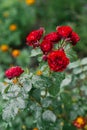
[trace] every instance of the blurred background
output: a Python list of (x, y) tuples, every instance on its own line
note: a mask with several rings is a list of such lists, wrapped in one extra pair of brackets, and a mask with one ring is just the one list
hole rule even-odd
[[(70, 25), (73, 29), (75, 31), (80, 35), (81, 39), (79, 43), (73, 48), (76, 52), (78, 54), (78, 58), (82, 58), (87, 56), (87, 0), (0, 0), (0, 81), (2, 81), (3, 80), (4, 72), (8, 67), (15, 65), (19, 65), (24, 67), (25, 68), (29, 66), (31, 62), (29, 56), (30, 50), (26, 43), (25, 39), (29, 32), (33, 30), (37, 29), (40, 27), (45, 27), (47, 33), (51, 31), (55, 31), (56, 26), (65, 25)], [(32, 126), (32, 121), (33, 119), (31, 117), (31, 123), (29, 126), (28, 117), (28, 113), (24, 111), (23, 115), (22, 112), (13, 123), (13, 127), (9, 128), (9, 130), (15, 130), (17, 127), (17, 130), (21, 130), (21, 129), (25, 130), (30, 127), (31, 124)], [(0, 122), (0, 128), (2, 128), (4, 124)], [(26, 120), (24, 120), (24, 117), (26, 117)], [(2, 100), (1, 102), (0, 104), (2, 104)]]

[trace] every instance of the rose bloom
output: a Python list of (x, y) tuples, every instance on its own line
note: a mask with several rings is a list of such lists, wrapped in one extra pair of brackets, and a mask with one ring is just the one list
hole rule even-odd
[(72, 31), (70, 38), (70, 40), (73, 46), (77, 44), (76, 43), (80, 40), (80, 38), (77, 33), (73, 32)]
[(59, 41), (60, 41), (61, 38), (60, 37), (57, 32), (52, 32), (50, 33), (46, 35), (45, 34), (44, 40), (48, 40), (54, 43), (55, 43)]
[(40, 43), (40, 47), (44, 54), (48, 54), (52, 49), (53, 45), (52, 42), (51, 42), (48, 40), (43, 40), (41, 44)]
[(72, 32), (72, 28), (69, 26), (58, 26), (56, 29), (58, 33), (61, 37), (62, 38), (68, 38)]
[(61, 50), (52, 51), (48, 56), (48, 64), (51, 70), (56, 72), (60, 72), (64, 71), (69, 63), (69, 58), (67, 58), (65, 53), (63, 49), (59, 49)]
[(22, 68), (18, 66), (14, 66), (16, 67), (12, 67), (5, 71), (5, 76), (9, 79), (11, 79), (15, 77), (19, 77), (24, 71), (23, 69), (22, 71)]
[(73, 125), (77, 127), (78, 128), (84, 128), (84, 127), (86, 124), (86, 119), (80, 116), (73, 121)]
[(19, 56), (20, 54), (20, 50), (16, 49), (12, 51), (12, 56), (15, 58)]
[(43, 55), (42, 58), (43, 61), (47, 61), (48, 56), (47, 55)]
[(33, 32), (29, 33), (26, 39), (27, 43), (26, 44), (30, 46), (38, 47), (39, 46), (39, 42), (38, 42), (41, 38), (44, 32), (44, 28), (41, 27), (40, 29), (32, 31)]
[(11, 31), (15, 31), (17, 29), (17, 25), (15, 24), (11, 24), (9, 27), (10, 32)]

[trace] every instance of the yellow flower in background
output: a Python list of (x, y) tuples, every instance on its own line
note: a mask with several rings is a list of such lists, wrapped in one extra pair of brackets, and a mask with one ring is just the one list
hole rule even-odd
[(19, 56), (20, 54), (20, 50), (16, 49), (12, 51), (12, 56), (15, 58)]
[(29, 5), (31, 5), (35, 3), (35, 0), (26, 0), (26, 4)]
[(13, 31), (17, 30), (17, 25), (15, 24), (11, 24), (9, 27), (10, 32), (11, 31)]
[(25, 130), (26, 130), (26, 126), (24, 125), (22, 125), (22, 129)]
[(61, 122), (60, 125), (63, 126), (64, 126), (64, 122)]
[(40, 70), (39, 69), (36, 73), (36, 75), (40, 76), (41, 74), (42, 76), (42, 71)]
[(5, 80), (3, 83), (5, 86), (8, 85), (8, 84)]
[(9, 15), (9, 13), (8, 12), (4, 12), (3, 15), (4, 17), (8, 17)]
[(33, 130), (40, 130), (37, 128), (33, 128)]
[(0, 50), (4, 52), (8, 51), (9, 49), (8, 45), (3, 44), (2, 46), (1, 44)]

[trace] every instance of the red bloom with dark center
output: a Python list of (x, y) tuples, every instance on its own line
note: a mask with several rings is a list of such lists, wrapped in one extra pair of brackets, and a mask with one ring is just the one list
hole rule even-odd
[(48, 34), (44, 37), (44, 40), (48, 40), (54, 43), (58, 42), (61, 38), (60, 37), (57, 32), (52, 32)]
[(69, 63), (69, 58), (67, 58), (65, 53), (63, 49), (59, 50), (53, 51), (48, 55), (48, 64), (51, 70), (54, 71), (59, 72), (64, 71), (64, 68), (65, 70), (67, 66)]
[(72, 31), (70, 38), (70, 40), (73, 46), (77, 44), (76, 43), (80, 40), (80, 38), (77, 33), (73, 32)]
[(62, 38), (68, 38), (72, 32), (72, 28), (69, 26), (60, 26), (56, 28), (56, 29), (58, 33), (61, 37)]
[(39, 28), (41, 29), (35, 30), (30, 33), (29, 34), (26, 39), (27, 43), (25, 44), (32, 46), (37, 47), (35, 46), (39, 46), (39, 42), (38, 42), (41, 38), (44, 32), (44, 28)]
[(15, 77), (19, 77), (24, 71), (23, 69), (22, 71), (22, 68), (18, 66), (14, 66), (16, 67), (12, 67), (7, 70), (6, 69), (5, 76), (9, 79), (11, 79)]
[(84, 128), (84, 127), (86, 124), (86, 119), (80, 116), (81, 117), (76, 118), (73, 122), (73, 125), (77, 127), (78, 128)]
[(44, 54), (48, 54), (52, 49), (53, 45), (51, 41), (47, 40), (43, 40), (41, 44), (40, 43), (40, 47)]

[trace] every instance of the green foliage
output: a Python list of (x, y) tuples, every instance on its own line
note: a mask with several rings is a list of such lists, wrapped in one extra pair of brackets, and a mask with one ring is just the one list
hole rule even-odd
[[(13, 45), (14, 43), (14, 46), (19, 45), (20, 45), (22, 42), (23, 44), (22, 39), (25, 40), (21, 37), (24, 37), (26, 35), (25, 32), (29, 31), (33, 24), (34, 26), (36, 19), (36, 9), (34, 5), (33, 6), (27, 5), (25, 0), (18, 0), (20, 1), (16, 0), (13, 1), (9, 0), (7, 3), (7, 0), (1, 0), (0, 7), (0, 33), (1, 31), (0, 36), (0, 44), (6, 44)], [(16, 29), (10, 29), (11, 25), (15, 25), (16, 27)]]
[[(45, 74), (45, 73), (40, 76), (37, 75), (33, 73), (24, 74), (20, 77), (16, 80), (18, 80), (16, 84), (14, 84), (13, 79), (11, 80), (7, 80), (6, 78), (5, 82), (7, 82), (7, 85), (4, 85), (4, 83), (0, 83), (0, 89), (2, 96), (5, 101), (4, 105), (2, 105), (1, 112), (3, 112), (2, 116), (4, 120), (8, 122), (12, 120), (10, 119), (14, 119), (15, 123), (17, 124), (16, 120), (15, 119), (15, 115), (20, 125), (22, 128), (21, 124), (22, 118), (21, 120), (19, 116), (21, 112), (24, 113), (23, 109), (28, 111), (29, 118), (27, 115), (25, 122), (26, 128), (33, 128), (34, 126), (41, 130), (53, 129), (58, 130), (56, 129), (64, 130), (71, 129), (76, 130), (76, 128), (72, 125), (72, 121), (79, 116), (85, 116), (87, 109), (87, 103), (86, 99), (87, 93), (87, 84), (86, 80), (87, 76), (87, 58), (84, 58), (84, 59), (73, 62), (70, 64), (66, 73), (67, 74), (59, 73), (49, 73), (49, 75)], [(15, 124), (11, 122), (13, 126)], [(60, 124), (64, 123), (64, 126)]]
[[(5, 52), (0, 51), (0, 94), (1, 92), (0, 99), (0, 129), (3, 130), (16, 130), (14, 129), (21, 130), (32, 130), (35, 126), (40, 130), (76, 130), (72, 123), (74, 119), (75, 119), (79, 116), (87, 117), (87, 100), (86, 102), (87, 94), (87, 58), (83, 58), (82, 60), (78, 60), (77, 59), (77, 56), (74, 51), (70, 49), (69, 53), (67, 53), (67, 48), (65, 48), (65, 51), (70, 59), (71, 63), (65, 73), (51, 73), (46, 63), (42, 61), (42, 56), (41, 58), (42, 52), (38, 49), (30, 51), (25, 48), (21, 49), (24, 45), (24, 41), (25, 37), (29, 32), (32, 28), (35, 29), (40, 26), (44, 26), (47, 28), (46, 33), (53, 30), (58, 25), (65, 25), (67, 24), (74, 28), (77, 31), (81, 38), (81, 40), (78, 44), (75, 50), (77, 50), (80, 56), (86, 55), (87, 51), (86, 47), (87, 45), (87, 28), (86, 30), (87, 22), (87, 7), (86, 9), (87, 4), (86, 0), (81, 1), (77, 0), (54, 0), (56, 1), (48, 0), (38, 0), (35, 4), (31, 6), (26, 4), (24, 0), (8, 0), (10, 1), (5, 0), (1, 0), (0, 3), (0, 45), (5, 44), (9, 44), (13, 48), (17, 48), (18, 45), (21, 50), (20, 56), (13, 58), (11, 54), (12, 50)], [(14, 65), (19, 65), (25, 68), (25, 73), (17, 79), (17, 82), (15, 83), (11, 80), (3, 79), (4, 75), (4, 70), (8, 68), (11, 64)], [(13, 32), (9, 28), (13, 23), (17, 27)], [(42, 75), (37, 75), (38, 70), (42, 71)], [(40, 65), (37, 68), (37, 62)], [(35, 60), (31, 61), (31, 58)], [(27, 67), (31, 70), (26, 69)], [(73, 62), (76, 59), (77, 61)]]

